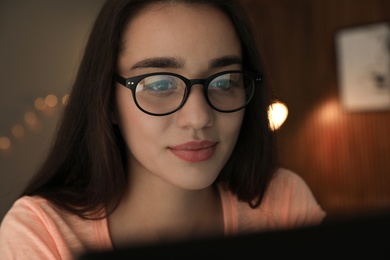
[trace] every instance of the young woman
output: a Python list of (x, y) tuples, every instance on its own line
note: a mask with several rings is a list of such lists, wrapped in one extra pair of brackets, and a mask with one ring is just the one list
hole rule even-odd
[(209, 236), (222, 236), (319, 224), (325, 215), (302, 178), (291, 172), (277, 167), (275, 141), (268, 124), (267, 109), (272, 99), (258, 51), (241, 8), (236, 2), (223, 0), (110, 0), (105, 3), (93, 27), (77, 77), (50, 153), (37, 174), (4, 218), (0, 231), (0, 254), (3, 259), (18, 259), (35, 257), (39, 259), (70, 259), (88, 250), (109, 249), (145, 243), (155, 243)]

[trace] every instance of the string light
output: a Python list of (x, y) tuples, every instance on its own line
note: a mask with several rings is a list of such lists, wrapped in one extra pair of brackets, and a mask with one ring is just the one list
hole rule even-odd
[(45, 99), (40, 97), (41, 98), (36, 98), (34, 102), (34, 105), (37, 110), (41, 110), (41, 111), (45, 109), (46, 107)]
[(24, 116), (24, 120), (26, 124), (30, 126), (32, 128), (38, 125), (39, 123), (38, 118), (35, 112), (31, 111), (27, 112), (26, 112)]
[(11, 144), (11, 142), (9, 138), (4, 136), (0, 137), (0, 149), (3, 150), (8, 150), (10, 148)]
[(19, 124), (18, 124), (14, 126), (11, 131), (14, 137), (15, 136), (17, 138), (22, 138), (25, 134), (25, 130), (23, 126)]
[(54, 107), (56, 106), (58, 102), (58, 98), (54, 95), (52, 94), (50, 94), (46, 96), (45, 101), (46, 105), (49, 107)]
[(69, 99), (69, 95), (67, 94), (63, 96), (62, 100), (62, 104), (65, 105), (66, 105)]
[[(49, 94), (45, 97), (39, 97), (34, 100), (33, 105), (36, 111), (32, 110), (26, 112), (23, 117), (23, 123), (19, 123), (14, 125), (11, 129), (11, 133), (14, 138), (20, 139), (26, 136), (26, 128), (22, 125), (25, 125), (34, 132), (38, 131), (40, 129), (41, 125), (38, 114), (35, 112), (40, 112), (45, 113), (49, 109), (53, 110), (53, 108), (57, 106), (59, 100), (55, 94)], [(11, 137), (5, 136), (0, 136), (0, 151), (9, 151), (13, 143), (11, 140)], [(66, 105), (67, 100), (69, 99), (69, 94), (62, 96), (61, 100), (62, 104)], [(54, 115), (54, 113), (49, 113), (49, 115)], [(57, 113), (56, 109), (54, 112)]]

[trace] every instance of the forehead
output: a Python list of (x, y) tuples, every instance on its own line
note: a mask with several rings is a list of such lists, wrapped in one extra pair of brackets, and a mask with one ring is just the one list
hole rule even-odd
[[(124, 36), (124, 40), (126, 40), (126, 34), (134, 32), (133, 30), (137, 30), (141, 28), (144, 30), (152, 30), (167, 29), (166, 26), (173, 28), (181, 28), (185, 29), (176, 33), (182, 33), (189, 32), (189, 29), (195, 29), (186, 27), (191, 24), (196, 25), (196, 29), (205, 30), (204, 32), (210, 31), (206, 29), (213, 29), (217, 27), (221, 28), (233, 26), (232, 25), (228, 17), (222, 11), (211, 5), (195, 3), (190, 4), (180, 3), (156, 3), (148, 5), (139, 11), (134, 17), (130, 17)], [(202, 27), (201, 26), (207, 24), (211, 26)]]
[(177, 3), (173, 4), (156, 4), (148, 6), (131, 19), (124, 31), (122, 43), (122, 60), (125, 56), (127, 60), (140, 59), (163, 56), (171, 56), (184, 58), (188, 57), (207, 58), (214, 58), (225, 55), (241, 56), (241, 48), (239, 39), (233, 25), (228, 17), (221, 11), (211, 6), (203, 4), (188, 4)]

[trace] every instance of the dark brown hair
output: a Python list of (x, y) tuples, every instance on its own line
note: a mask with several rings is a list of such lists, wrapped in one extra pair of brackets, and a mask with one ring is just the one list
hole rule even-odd
[[(197, 4), (208, 4), (224, 12), (231, 20), (241, 41), (244, 62), (243, 69), (262, 73), (266, 80), (265, 72), (262, 66), (261, 57), (249, 25), (248, 18), (242, 8), (237, 2), (229, 0), (174, 0), (170, 1), (154, 0), (108, 0), (103, 6), (93, 26), (75, 82), (50, 150), (46, 159), (37, 173), (31, 180), (22, 195), (39, 195), (48, 199), (63, 209), (85, 218), (95, 217), (95, 213), (101, 211), (110, 214), (120, 202), (127, 185), (125, 147), (121, 134), (111, 120), (111, 111), (114, 100), (114, 91), (113, 74), (116, 68), (118, 53), (120, 49), (122, 32), (127, 24), (135, 14), (142, 11), (145, 6), (158, 2)], [(275, 137), (268, 124), (267, 109), (271, 101), (270, 88), (263, 83), (257, 89), (253, 99), (246, 109), (239, 137), (233, 153), (216, 180), (231, 190), (240, 200), (248, 202), (253, 208), (259, 206), (276, 166)]]

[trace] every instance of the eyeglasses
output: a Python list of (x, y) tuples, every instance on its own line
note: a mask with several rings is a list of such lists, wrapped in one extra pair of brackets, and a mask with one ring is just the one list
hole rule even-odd
[(253, 96), (256, 86), (262, 79), (258, 73), (234, 70), (236, 71), (228, 71), (220, 72), (204, 79), (188, 79), (183, 76), (174, 73), (164, 72), (160, 72), (141, 75), (129, 78), (124, 78), (114, 73), (114, 80), (132, 91), (134, 102), (140, 110), (148, 114), (156, 116), (164, 116), (175, 112), (181, 108), (185, 103), (189, 95), (192, 86), (198, 84), (203, 85), (203, 90), (206, 101), (215, 110), (226, 113), (234, 112), (243, 108), (249, 103)]

